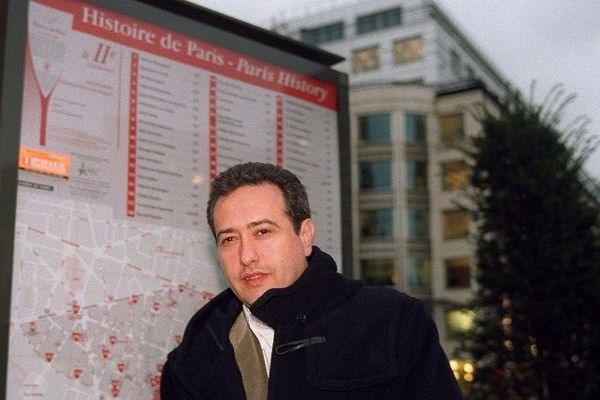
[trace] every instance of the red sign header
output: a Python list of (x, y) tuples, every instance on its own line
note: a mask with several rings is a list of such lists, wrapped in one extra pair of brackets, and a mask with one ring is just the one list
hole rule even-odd
[(218, 47), (206, 42), (170, 31), (161, 27), (76, 0), (34, 0), (38, 3), (73, 14), (74, 20), (73, 29), (112, 41), (133, 48), (157, 55), (272, 90), (291, 95), (324, 107), (335, 110), (337, 106), (337, 95), (335, 85), (224, 48)]

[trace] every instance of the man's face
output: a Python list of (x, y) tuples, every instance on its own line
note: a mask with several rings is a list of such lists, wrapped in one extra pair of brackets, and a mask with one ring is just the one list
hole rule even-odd
[(231, 288), (240, 300), (249, 306), (269, 289), (287, 287), (294, 283), (307, 267), (306, 257), (311, 254), (314, 228), (311, 218), (303, 220), (299, 234), (295, 233), (290, 217), (285, 212), (286, 207), (283, 194), (277, 186), (269, 183), (243, 186), (217, 200), (213, 213), (218, 253), (222, 266)]

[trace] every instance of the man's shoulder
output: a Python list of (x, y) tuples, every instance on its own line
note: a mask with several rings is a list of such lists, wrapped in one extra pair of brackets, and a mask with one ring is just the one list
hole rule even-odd
[(230, 288), (227, 288), (208, 301), (207, 303), (198, 310), (190, 320), (190, 323), (200, 320), (210, 318), (215, 314), (229, 313), (232, 308), (236, 309), (238, 314), (241, 309), (241, 304)]
[(219, 293), (211, 299), (195, 313), (193, 318), (207, 316), (214, 312), (229, 308), (240, 302), (229, 287)]
[(392, 320), (401, 320), (403, 325), (423, 322), (431, 318), (423, 301), (393, 288), (362, 285), (346, 303), (344, 309), (352, 313), (359, 319), (373, 320), (384, 319), (391, 323)]
[(226, 323), (230, 320), (235, 319), (241, 310), (241, 303), (230, 289), (226, 289), (213, 298), (196, 312), (191, 318), (187, 324), (184, 336), (184, 341), (189, 340), (195, 336), (197, 331), (205, 328), (207, 324), (212, 324), (216, 326)]
[[(217, 295), (196, 312), (188, 322), (181, 343), (168, 354), (167, 361), (163, 368), (163, 381), (168, 386), (169, 398), (180, 398), (169, 391), (179, 390), (183, 393), (189, 393), (215, 383), (211, 379), (218, 379), (225, 374), (208, 377), (207, 367), (213, 359), (228, 350), (228, 334), (232, 323), (241, 311), (241, 304), (229, 289)], [(209, 366), (208, 371), (213, 369)]]
[(411, 296), (403, 292), (390, 287), (372, 286), (363, 285), (355, 292), (354, 301), (363, 302), (367, 304), (378, 305), (384, 305), (410, 308), (419, 307), (422, 303), (422, 301)]

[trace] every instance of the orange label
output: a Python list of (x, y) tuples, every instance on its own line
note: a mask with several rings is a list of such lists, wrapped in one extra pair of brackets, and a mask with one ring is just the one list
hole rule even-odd
[(67, 178), (70, 176), (70, 157), (68, 156), (42, 150), (21, 146), (19, 154), (19, 168), (35, 172), (59, 176)]

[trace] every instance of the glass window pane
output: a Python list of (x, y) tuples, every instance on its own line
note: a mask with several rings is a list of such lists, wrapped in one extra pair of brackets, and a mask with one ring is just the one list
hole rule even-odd
[(361, 278), (367, 285), (382, 285), (387, 286), (394, 285), (394, 262), (393, 258), (380, 258), (376, 259), (371, 259), (361, 260)]
[(453, 210), (449, 211), (443, 211), (443, 235), (444, 239), (448, 240), (452, 239), (461, 238), (468, 236), (469, 230), (470, 217), (468, 212), (463, 210)]
[(392, 208), (385, 208), (383, 209), (363, 210), (359, 213), (361, 237), (366, 238), (372, 238), (389, 239), (393, 238), (393, 225)]
[(301, 33), (301, 40), (304, 42), (317, 45), (320, 41), (319, 34), (313, 30), (302, 30)]
[(421, 60), (423, 55), (423, 42), (421, 37), (414, 37), (405, 39), (394, 42), (394, 58), (396, 64), (402, 64), (407, 63), (416, 62)]
[(469, 309), (461, 308), (459, 309), (453, 309), (447, 310), (446, 315), (446, 319), (447, 331), (448, 337), (455, 338), (466, 335), (470, 332), (474, 325), (475, 313)]
[(338, 22), (336, 23), (311, 29), (301, 29), (301, 37), (302, 41), (316, 45), (336, 40), (344, 39), (344, 26), (343, 22)]
[(356, 30), (357, 34), (362, 34), (402, 24), (402, 11), (400, 7), (395, 8), (367, 15), (361, 16), (356, 19)]
[(407, 160), (405, 163), (405, 186), (407, 190), (414, 191), (425, 191), (427, 188), (427, 162), (419, 160)]
[(464, 189), (467, 185), (468, 181), (468, 174), (465, 161), (463, 160), (456, 161), (452, 161), (446, 162), (442, 164), (442, 169), (443, 177), (442, 186), (443, 190), (447, 190), (451, 191)]
[(470, 288), (470, 261), (468, 257), (459, 257), (445, 260), (446, 278), (446, 288)]
[(379, 191), (391, 191), (391, 161), (366, 161), (364, 162), (360, 162), (360, 187), (362, 190)]
[(380, 65), (380, 52), (378, 46), (375, 46), (367, 48), (354, 50), (352, 55), (353, 73), (362, 73), (378, 69)]
[(428, 240), (429, 236), (429, 224), (428, 211), (424, 209), (408, 209), (406, 219), (406, 231), (409, 240), (423, 241)]
[(426, 120), (425, 115), (417, 114), (406, 114), (405, 119), (405, 137), (407, 142), (412, 143), (425, 143), (426, 125)]
[(381, 113), (379, 114), (372, 114), (359, 117), (359, 136), (361, 141), (368, 144), (377, 144), (390, 143), (390, 113)]
[(430, 287), (431, 283), (431, 264), (429, 258), (424, 256), (409, 256), (407, 259), (407, 263), (408, 283), (409, 287), (417, 289), (422, 289)]
[(461, 112), (456, 114), (452, 114), (441, 116), (439, 120), (440, 126), (441, 141), (445, 143), (450, 143), (464, 137), (463, 116)]
[(401, 18), (402, 14), (401, 12), (401, 8), (396, 8), (391, 10), (390, 10), (389, 14), (390, 16), (389, 21), (389, 25), (392, 26), (400, 25), (401, 23)]

